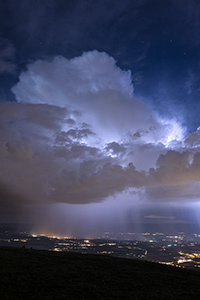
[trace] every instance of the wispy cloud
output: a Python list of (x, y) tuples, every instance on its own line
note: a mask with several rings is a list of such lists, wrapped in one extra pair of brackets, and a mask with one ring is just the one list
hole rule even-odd
[(15, 49), (12, 43), (8, 40), (0, 37), (0, 73), (8, 73), (15, 74), (16, 72), (15, 52)]

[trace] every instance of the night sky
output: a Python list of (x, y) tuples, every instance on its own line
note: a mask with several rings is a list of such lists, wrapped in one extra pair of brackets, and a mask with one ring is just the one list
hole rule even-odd
[(170, 225), (194, 223), (198, 223), (200, 215), (200, 37), (200, 2), (195, 0), (20, 0), (0, 0), (0, 222), (34, 223), (39, 230), (79, 236), (94, 235), (104, 231), (131, 231), (136, 224), (154, 223)]

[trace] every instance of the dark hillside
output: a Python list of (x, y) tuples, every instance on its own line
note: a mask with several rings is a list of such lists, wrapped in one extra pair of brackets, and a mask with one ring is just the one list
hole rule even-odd
[(21, 300), (40, 299), (46, 300), (61, 299), (73, 300), (78, 299), (111, 299), (168, 299), (166, 300), (174, 299), (178, 300), (191, 299), (200, 299), (200, 272), (172, 267), (143, 261), (104, 256), (61, 252), (55, 252), (18, 248), (0, 247), (0, 299), (5, 300), (13, 300), (17, 299)]

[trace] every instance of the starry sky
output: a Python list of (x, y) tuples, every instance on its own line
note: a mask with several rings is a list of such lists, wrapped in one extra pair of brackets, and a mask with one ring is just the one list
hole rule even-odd
[(196, 0), (94, 0), (0, 0), (0, 214), (1, 222), (30, 222), (38, 225), (41, 230), (74, 235), (89, 235), (108, 230), (130, 231), (135, 224), (150, 223), (167, 224), (185, 224), (193, 222), (198, 223), (200, 210), (199, 200), (200, 190), (200, 57), (200, 3)]

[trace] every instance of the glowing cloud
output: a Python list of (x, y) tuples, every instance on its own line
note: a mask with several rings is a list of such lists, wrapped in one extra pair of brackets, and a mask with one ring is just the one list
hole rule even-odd
[(28, 71), (21, 74), (19, 83), (12, 89), (19, 103), (46, 104), (55, 105), (61, 107), (65, 107), (69, 110), (79, 110), (79, 116), (72, 116), (76, 121), (88, 123), (92, 126), (94, 133), (98, 134), (103, 141), (108, 143), (120, 140), (126, 136), (128, 132), (133, 135), (139, 130), (144, 133), (143, 138), (146, 142), (160, 142), (164, 141), (166, 145), (174, 138), (180, 138), (180, 135), (175, 134), (175, 127), (179, 127), (177, 123), (168, 121), (159, 120), (150, 108), (133, 95), (133, 85), (131, 81), (131, 75), (130, 71), (124, 71), (117, 67), (115, 60), (104, 52), (93, 51), (82, 54), (82, 56), (69, 60), (60, 56), (56, 57), (51, 61), (38, 61), (28, 66)]
[[(175, 119), (171, 120), (163, 120), (147, 105), (134, 96), (130, 72), (121, 70), (116, 64), (115, 60), (104, 52), (92, 51), (70, 60), (63, 57), (56, 57), (51, 61), (38, 61), (29, 65), (27, 71), (21, 74), (19, 83), (12, 89), (19, 103), (1, 103), (0, 117), (2, 124), (2, 128), (0, 132), (0, 161), (1, 165), (0, 180), (5, 187), (9, 186), (23, 196), (24, 204), (51, 203), (65, 202), (70, 203), (85, 203), (101, 201), (135, 187), (135, 193), (145, 192), (149, 199), (158, 187), (169, 185), (187, 184), (199, 180), (197, 163), (188, 165), (188, 154), (170, 151), (169, 149), (181, 149), (184, 135), (184, 130)], [(193, 161), (199, 161), (196, 154)], [(193, 140), (192, 135), (188, 140)]]

